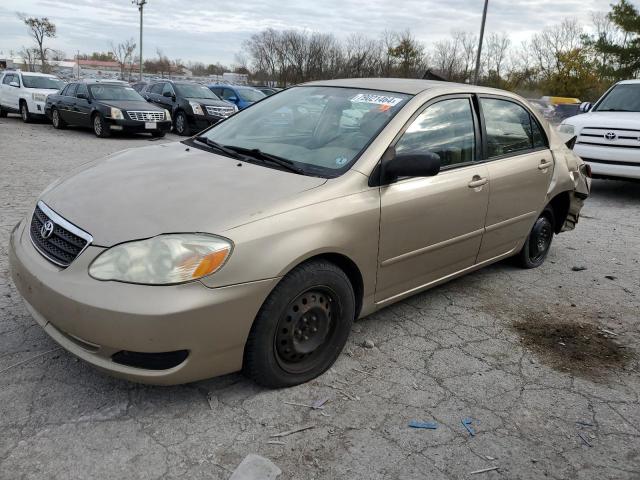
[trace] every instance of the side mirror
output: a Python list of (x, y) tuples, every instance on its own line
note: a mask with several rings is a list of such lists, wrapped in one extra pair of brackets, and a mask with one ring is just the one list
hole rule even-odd
[(590, 111), (592, 107), (592, 104), (589, 102), (584, 102), (580, 105), (579, 110), (582, 113), (586, 113)]
[(441, 167), (441, 161), (440, 156), (432, 152), (408, 152), (393, 155), (393, 157), (385, 163), (383, 163), (383, 175), (385, 183), (390, 183), (395, 181), (401, 177), (428, 177), (437, 175)]
[(10, 86), (14, 87), (19, 88), (19, 83), (15, 81), (11, 81), (13, 82), (10, 82)]

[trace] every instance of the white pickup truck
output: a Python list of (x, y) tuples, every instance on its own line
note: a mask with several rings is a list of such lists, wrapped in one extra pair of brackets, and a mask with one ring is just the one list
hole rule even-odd
[(36, 116), (42, 116), (44, 119), (45, 111), (45, 105), (47, 96), (58, 91), (64, 86), (64, 82), (55, 76), (46, 74), (7, 70), (0, 75), (0, 117), (6, 117), (7, 113), (20, 113), (24, 122), (28, 122)]
[(593, 106), (587, 103), (580, 106), (581, 110), (586, 113), (565, 119), (558, 128), (561, 133), (577, 137), (574, 152), (590, 165), (593, 176), (603, 178), (640, 179), (640, 80), (627, 80), (614, 84)]

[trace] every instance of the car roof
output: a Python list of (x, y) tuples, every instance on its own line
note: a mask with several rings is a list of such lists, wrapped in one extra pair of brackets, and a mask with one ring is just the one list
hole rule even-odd
[(37, 72), (24, 72), (20, 70), (10, 70), (8, 69), (4, 71), (4, 73), (9, 74), (17, 74), (42, 77), (55, 78), (57, 79), (58, 77), (54, 75)]
[(350, 88), (356, 88), (387, 91), (415, 95), (424, 91), (437, 88), (448, 88), (454, 90), (463, 90), (466, 92), (498, 94), (503, 94), (507, 92), (490, 88), (451, 82), (416, 79), (394, 78), (356, 78), (352, 79), (346, 79), (324, 80), (310, 82), (301, 84), (305, 86), (326, 86)]
[(628, 79), (630, 80), (626, 80), (618, 82), (618, 84), (638, 84), (640, 83), (640, 79)]

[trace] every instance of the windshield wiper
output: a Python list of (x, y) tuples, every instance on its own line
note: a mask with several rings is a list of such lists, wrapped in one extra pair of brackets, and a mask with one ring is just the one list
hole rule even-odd
[(610, 108), (608, 109), (599, 109), (596, 111), (603, 112), (637, 112), (633, 110), (614, 108)]
[(240, 155), (235, 151), (228, 148), (214, 141), (203, 135), (195, 137), (195, 140), (205, 144), (210, 147), (219, 151), (232, 158), (237, 159), (241, 159)]
[(230, 145), (226, 145), (223, 147), (248, 156), (264, 161), (268, 161), (272, 163), (276, 164), (285, 169), (295, 173), (304, 175), (306, 174), (305, 170), (296, 166), (294, 162), (285, 158), (264, 152), (259, 149), (252, 149)]

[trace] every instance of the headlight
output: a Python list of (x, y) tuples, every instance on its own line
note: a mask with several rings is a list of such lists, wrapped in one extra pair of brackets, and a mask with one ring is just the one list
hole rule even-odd
[(574, 135), (575, 129), (576, 128), (572, 125), (568, 124), (561, 124), (558, 128), (558, 132), (570, 135)]
[(170, 121), (171, 121), (171, 117), (170, 112), (166, 109), (164, 110), (165, 114), (165, 120)]
[(190, 101), (189, 102), (189, 103), (191, 107), (194, 114), (199, 115), (204, 115), (204, 113), (200, 104), (196, 102)]
[(40, 102), (45, 102), (47, 97), (47, 95), (40, 93), (32, 93), (32, 97), (33, 101)]
[(165, 234), (145, 240), (131, 242), (115, 246), (100, 254), (89, 267), (89, 274), (94, 278), (100, 280), (113, 280), (131, 283), (157, 285), (176, 284), (198, 279), (216, 272), (224, 265), (232, 250), (232, 243), (226, 239), (206, 234)]
[(114, 119), (124, 119), (124, 117), (122, 111), (119, 109), (114, 107), (110, 107), (110, 117)]

